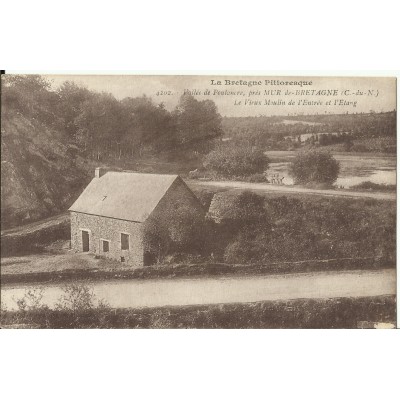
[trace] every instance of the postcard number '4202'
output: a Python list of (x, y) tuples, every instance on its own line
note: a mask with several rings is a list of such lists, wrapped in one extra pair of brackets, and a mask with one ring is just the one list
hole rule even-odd
[(171, 91), (157, 91), (156, 95), (158, 96), (171, 95), (174, 93)]

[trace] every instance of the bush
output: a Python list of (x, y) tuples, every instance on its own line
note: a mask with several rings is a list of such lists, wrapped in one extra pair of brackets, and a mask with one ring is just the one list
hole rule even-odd
[(264, 206), (265, 201), (263, 196), (262, 196), (250, 191), (244, 191), (242, 192), (225, 192), (215, 195), (209, 211), (210, 217), (221, 222), (228, 223), (229, 225), (229, 230), (232, 234), (234, 226), (241, 229), (242, 227), (266, 222), (267, 217)]
[(94, 298), (93, 289), (85, 285), (73, 283), (64, 287), (64, 295), (61, 297), (56, 305), (57, 310), (80, 311), (94, 308)]
[(219, 193), (213, 201), (209, 214), (216, 222), (214, 226), (214, 242), (210, 242), (215, 255), (225, 262), (236, 264), (254, 262), (294, 261), (318, 259), (355, 258), (372, 257), (395, 261), (396, 254), (396, 211), (393, 203), (358, 199), (345, 199), (309, 197), (301, 199), (284, 196), (263, 198), (259, 199), (256, 194), (249, 195), (244, 192), (240, 196), (236, 193)]
[(4, 312), (4, 324), (33, 323), (40, 328), (153, 328), (157, 329), (170, 328), (285, 328), (360, 328), (360, 321), (378, 321), (396, 324), (396, 296), (378, 296), (371, 297), (327, 299), (302, 299), (229, 304), (199, 305), (184, 306), (180, 307), (172, 306), (153, 308), (131, 309), (116, 309), (111, 313), (99, 312), (95, 310), (78, 314), (80, 318), (78, 323), (68, 319), (66, 315), (51, 311), (48, 315), (34, 314), (30, 317), (20, 312)]
[(194, 254), (202, 250), (204, 241), (207, 236), (205, 231), (206, 227), (203, 212), (193, 212), (193, 210), (182, 205), (177, 208), (169, 209), (162, 214), (154, 215), (149, 218), (144, 226), (144, 245), (146, 249), (146, 265), (163, 262), (166, 256), (178, 252)]
[(351, 189), (371, 190), (376, 191), (382, 191), (386, 192), (391, 191), (396, 191), (396, 185), (386, 184), (380, 184), (374, 183), (370, 181), (365, 181), (361, 183), (356, 185), (351, 186)]
[(309, 184), (311, 183), (332, 185), (336, 180), (338, 176), (340, 167), (338, 161), (334, 159), (332, 155), (326, 152), (316, 151), (310, 151), (306, 152), (302, 152), (298, 153), (294, 161), (291, 163), (289, 173), (293, 177), (296, 184)]
[(14, 299), (18, 307), (19, 311), (34, 311), (48, 309), (42, 302), (43, 297), (44, 293), (44, 289), (26, 289), (23, 297), (19, 299)]
[(216, 173), (226, 177), (242, 176), (242, 177), (264, 172), (267, 168), (269, 163), (268, 159), (261, 149), (255, 149), (249, 146), (243, 146), (230, 145), (226, 146), (223, 146), (209, 153), (205, 158), (204, 163), (204, 167)]

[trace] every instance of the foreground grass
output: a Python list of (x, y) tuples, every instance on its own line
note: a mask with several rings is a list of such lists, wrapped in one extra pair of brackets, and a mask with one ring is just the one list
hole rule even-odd
[(53, 310), (42, 308), (36, 310), (2, 311), (1, 318), (2, 327), (39, 328), (358, 328), (361, 321), (396, 323), (396, 296), (378, 296), (376, 297), (321, 299), (306, 299), (283, 301), (273, 301), (250, 303), (172, 307), (133, 309), (113, 309), (106, 307), (99, 307), (83, 310)]

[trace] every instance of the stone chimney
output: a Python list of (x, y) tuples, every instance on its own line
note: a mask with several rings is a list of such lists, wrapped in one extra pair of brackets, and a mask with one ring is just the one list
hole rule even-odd
[(103, 167), (97, 167), (95, 170), (95, 178), (100, 178), (107, 172), (108, 172), (107, 168)]

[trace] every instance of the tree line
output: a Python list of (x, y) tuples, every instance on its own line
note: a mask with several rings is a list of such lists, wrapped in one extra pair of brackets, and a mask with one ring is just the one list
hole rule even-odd
[(157, 104), (145, 95), (138, 97), (129, 97), (119, 100), (109, 93), (92, 91), (71, 81), (65, 81), (57, 90), (52, 89), (50, 81), (39, 75), (5, 75), (2, 79), (2, 117), (11, 118), (14, 113), (20, 113), (29, 118), (37, 119), (51, 127), (61, 131), (65, 140), (71, 145), (72, 153), (74, 148), (85, 156), (98, 160), (106, 160), (112, 158), (130, 158), (167, 151), (174, 151), (182, 149), (196, 153), (202, 153), (209, 150), (209, 142), (222, 134), (221, 117), (214, 102), (210, 100), (199, 101), (189, 94), (182, 95), (175, 109), (169, 112), (162, 103)]
[(396, 111), (377, 113), (373, 112), (366, 114), (362, 113), (356, 114), (343, 114), (311, 115), (280, 117), (274, 116), (270, 117), (266, 116), (250, 117), (234, 117), (224, 118), (222, 124), (225, 136), (234, 140), (245, 141), (254, 145), (277, 150), (286, 150), (289, 144), (284, 141), (289, 136), (295, 138), (303, 134), (334, 134), (336, 135), (345, 134), (352, 139), (362, 139), (382, 137), (389, 138), (396, 138)]

